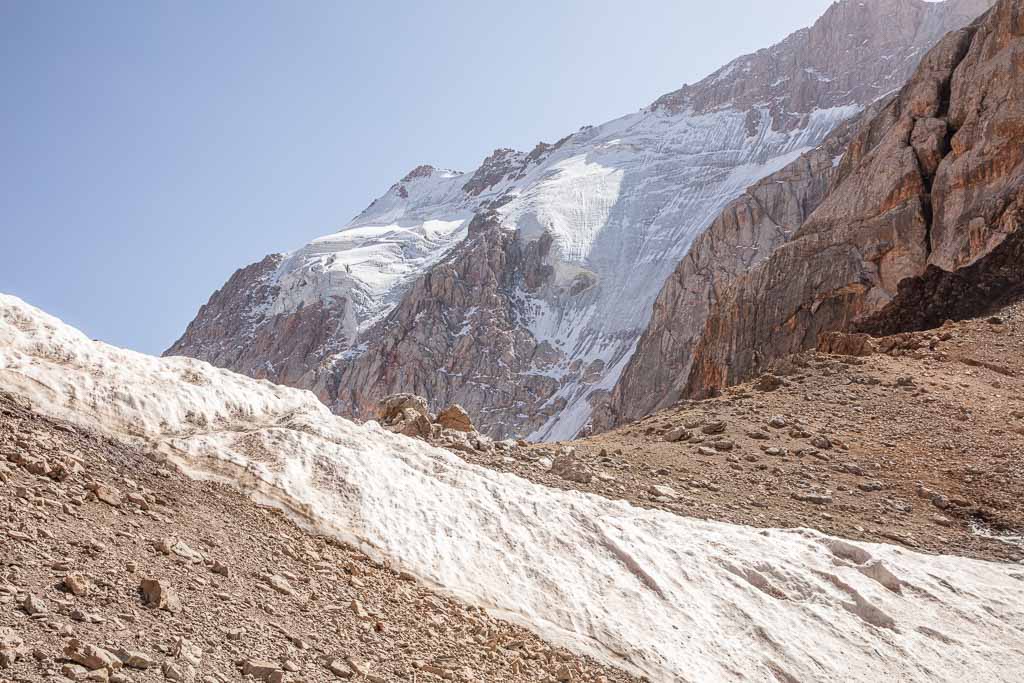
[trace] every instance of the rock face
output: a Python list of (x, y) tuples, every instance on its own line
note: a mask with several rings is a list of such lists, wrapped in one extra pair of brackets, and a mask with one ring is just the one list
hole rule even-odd
[[(1020, 0), (1005, 0), (968, 28), (951, 33), (929, 52), (908, 84), (875, 114), (864, 116), (822, 195), (811, 192), (810, 212), (789, 239), (753, 264), (730, 273), (714, 255), (715, 240), (778, 243), (779, 220), (765, 221), (752, 211), (757, 229), (745, 236), (729, 212), (719, 219), (666, 285), (633, 361), (613, 395), (605, 423), (630, 419), (643, 382), (651, 379), (658, 389), (644, 407), (663, 406), (682, 396), (704, 396), (755, 374), (785, 354), (817, 346), (820, 335), (840, 329), (883, 333), (922, 328), (976, 312), (1019, 289), (1024, 281), (1024, 249), (1021, 237), (1024, 167), (1024, 148), (1020, 144), (1024, 119), (1024, 8)], [(786, 207), (781, 225), (792, 230), (802, 211)], [(783, 186), (774, 196), (793, 201), (782, 177)], [(823, 186), (806, 181), (795, 186), (800, 191)], [(698, 258), (709, 254), (713, 267), (703, 266)], [(671, 370), (662, 377), (654, 370), (659, 364)], [(698, 304), (688, 300), (696, 294), (708, 298)], [(737, 206), (748, 211), (751, 202), (740, 201)]]
[[(566, 438), (586, 429), (596, 406), (603, 406), (648, 324), (657, 292), (703, 229), (747, 187), (816, 148), (834, 128), (907, 80), (924, 52), (950, 29), (958, 28), (988, 5), (987, 0), (952, 0), (943, 4), (914, 0), (845, 1), (834, 4), (814, 26), (797, 32), (778, 45), (735, 60), (705, 79), (663, 97), (640, 112), (594, 127), (590, 125), (554, 144), (541, 144), (528, 153), (499, 149), (469, 175), (418, 166), (346, 227), (287, 256), (270, 257), (237, 273), (209, 302), (168, 354), (191, 355), (240, 372), (314, 390), (335, 412), (365, 418), (373, 416), (379, 399), (399, 391), (429, 396), (432, 408), (459, 402), (483, 431), (494, 437)], [(790, 171), (807, 182), (785, 199), (791, 207), (766, 207), (766, 215), (781, 228), (804, 219), (834, 172), (826, 151), (802, 159), (803, 168)], [(755, 248), (745, 265), (762, 257)], [(775, 245), (765, 236), (764, 254)]]

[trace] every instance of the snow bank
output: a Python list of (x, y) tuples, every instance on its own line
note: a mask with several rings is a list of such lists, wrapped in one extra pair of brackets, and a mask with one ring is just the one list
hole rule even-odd
[(16, 298), (0, 294), (0, 388), (28, 396), (41, 411), (99, 428), (113, 435), (141, 439), (169, 455), (193, 475), (226, 479), (255, 495), (274, 500), (330, 532), (460, 598), (527, 625), (548, 638), (657, 680), (1021, 681), (1024, 677), (1024, 567), (915, 553), (891, 546), (847, 542), (810, 531), (763, 530), (689, 519), (592, 496), (554, 490), (467, 463), (445, 451), (388, 432), (371, 423), (361, 427), (333, 415), (309, 393), (253, 380), (185, 358), (157, 359), (96, 342)]

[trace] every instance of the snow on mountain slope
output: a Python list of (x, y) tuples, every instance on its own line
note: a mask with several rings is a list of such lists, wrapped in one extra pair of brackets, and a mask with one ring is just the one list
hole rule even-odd
[(371, 422), (361, 427), (330, 413), (311, 393), (252, 380), (189, 358), (156, 359), (96, 342), (14, 297), (0, 294), (0, 388), (29, 397), (42, 412), (99, 428), (117, 437), (143, 439), (194, 475), (228, 481), (464, 600), (514, 619), (553, 640), (657, 680), (846, 680), (1019, 681), (1024, 674), (1024, 571), (1019, 566), (920, 554), (889, 546), (848, 542), (806, 530), (762, 530), (685, 518), (588, 495), (554, 490), (470, 464), (445, 451), (386, 431)]
[[(189, 355), (254, 376), (311, 389), (338, 413), (369, 418), (380, 394), (406, 390), (424, 394), (436, 406), (459, 401), (490, 435), (561, 440), (579, 433), (614, 386), (648, 320), (659, 289), (701, 231), (748, 186), (818, 145), (836, 125), (902, 84), (927, 49), (947, 31), (959, 27), (988, 6), (991, 0), (950, 0), (941, 4), (910, 0), (845, 0), (835, 3), (813, 26), (796, 32), (777, 45), (737, 59), (701, 81), (664, 96), (645, 109), (595, 127), (588, 126), (554, 144), (541, 144), (529, 153), (498, 149), (469, 175), (418, 166), (343, 230), (300, 249), (282, 262), (234, 276), (209, 302), (166, 355)], [(467, 240), (469, 219), (494, 212), (498, 224), (522, 242), (521, 253), (539, 241), (542, 256), (529, 273), (507, 248), (484, 250)], [(485, 267), (500, 285), (457, 292), (431, 311), (411, 299), (433, 275), (453, 281), (440, 296)], [(452, 265), (471, 252), (489, 263), (467, 263), (451, 271)], [(459, 335), (480, 340), (476, 348), (460, 348)], [(254, 312), (250, 303), (257, 288), (263, 293)], [(481, 237), (496, 245), (500, 238), (494, 233)], [(484, 293), (487, 301), (461, 301)]]

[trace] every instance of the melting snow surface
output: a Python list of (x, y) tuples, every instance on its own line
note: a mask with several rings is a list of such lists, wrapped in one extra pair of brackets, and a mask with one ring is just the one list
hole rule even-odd
[(168, 455), (194, 476), (221, 479), (303, 516), (306, 521), (414, 574), (443, 591), (528, 626), (549, 639), (660, 681), (814, 680), (819, 681), (1019, 681), (1024, 679), (1024, 567), (945, 556), (923, 555), (892, 546), (848, 542), (807, 530), (757, 529), (685, 518), (588, 495), (551, 489), (467, 463), (446, 451), (388, 432), (373, 423), (359, 426), (331, 414), (312, 394), (246, 378), (192, 359), (150, 357), (99, 343), (12, 296), (0, 295), (0, 388), (29, 397), (38, 410), (128, 438), (139, 438)]

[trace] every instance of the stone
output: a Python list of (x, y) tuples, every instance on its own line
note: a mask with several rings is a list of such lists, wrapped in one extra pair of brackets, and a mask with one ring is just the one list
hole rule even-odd
[(189, 668), (187, 664), (180, 664), (173, 662), (167, 661), (162, 664), (162, 672), (165, 678), (176, 683), (189, 683), (194, 677), (194, 672)]
[(727, 427), (723, 421), (712, 421), (701, 427), (701, 432), (706, 435), (714, 435), (723, 433)]
[(459, 404), (453, 404), (437, 416), (437, 423), (446, 429), (450, 429), (463, 432), (472, 432), (476, 431), (468, 414)]
[(767, 392), (775, 391), (783, 385), (782, 379), (772, 374), (763, 374), (754, 384), (754, 389), (758, 391)]
[(102, 484), (98, 484), (94, 490), (96, 497), (101, 501), (113, 507), (121, 507), (123, 500), (119, 490), (109, 485)]
[(593, 474), (590, 469), (581, 463), (572, 455), (563, 455), (558, 457), (553, 461), (550, 472), (566, 480), (584, 484), (588, 483), (593, 479)]
[(262, 660), (247, 660), (243, 663), (242, 670), (242, 674), (251, 676), (256, 679), (268, 683), (283, 683), (285, 674), (275, 663)]
[(263, 577), (264, 581), (272, 587), (275, 591), (284, 595), (292, 596), (297, 593), (288, 580), (282, 576), (275, 574), (268, 574)]
[(777, 429), (783, 429), (788, 426), (788, 422), (784, 416), (780, 415), (774, 415), (768, 422), (768, 426)]
[(0, 626), (0, 668), (7, 668), (13, 665), (24, 653), (23, 647), (24, 641), (13, 628), (5, 626)]
[(98, 646), (89, 644), (83, 644), (76, 639), (71, 639), (62, 651), (65, 657), (81, 665), (90, 671), (103, 668), (111, 671), (121, 668), (123, 664), (119, 658), (107, 650)]
[(178, 613), (181, 609), (181, 604), (176, 592), (171, 587), (169, 583), (163, 580), (155, 579), (143, 579), (140, 583), (140, 590), (145, 604), (150, 607), (167, 611), (171, 613)]
[(141, 670), (145, 670), (156, 665), (156, 660), (141, 651), (127, 650), (122, 648), (115, 651), (114, 654), (118, 657), (125, 667)]
[(819, 449), (826, 450), (831, 449), (833, 445), (830, 439), (823, 435), (814, 435), (810, 441), (811, 445)]
[(667, 442), (676, 442), (682, 440), (687, 440), (691, 438), (692, 434), (690, 430), (683, 426), (670, 429), (664, 436), (664, 440)]
[(378, 411), (382, 424), (392, 431), (414, 437), (427, 438), (432, 435), (432, 423), (427, 402), (423, 397), (407, 393), (389, 395), (378, 402)]
[(41, 598), (30, 593), (28, 593), (22, 603), (21, 608), (29, 615), (42, 615), (46, 614), (48, 610), (45, 601)]
[(61, 666), (61, 673), (64, 677), (74, 681), (85, 681), (89, 673), (89, 670), (79, 664), (68, 663)]
[(810, 503), (817, 505), (826, 505), (832, 503), (832, 496), (827, 494), (811, 493), (798, 493), (792, 493), (792, 498), (798, 501)]
[(63, 586), (68, 592), (76, 596), (83, 596), (88, 594), (90, 589), (90, 583), (87, 577), (78, 573), (73, 573), (65, 576), (63, 580)]
[(327, 667), (333, 674), (339, 678), (346, 679), (350, 679), (356, 674), (345, 661), (335, 659), (328, 662)]
[(672, 487), (665, 485), (654, 484), (648, 487), (649, 492), (656, 497), (662, 497), (672, 499), (678, 498), (677, 492)]

